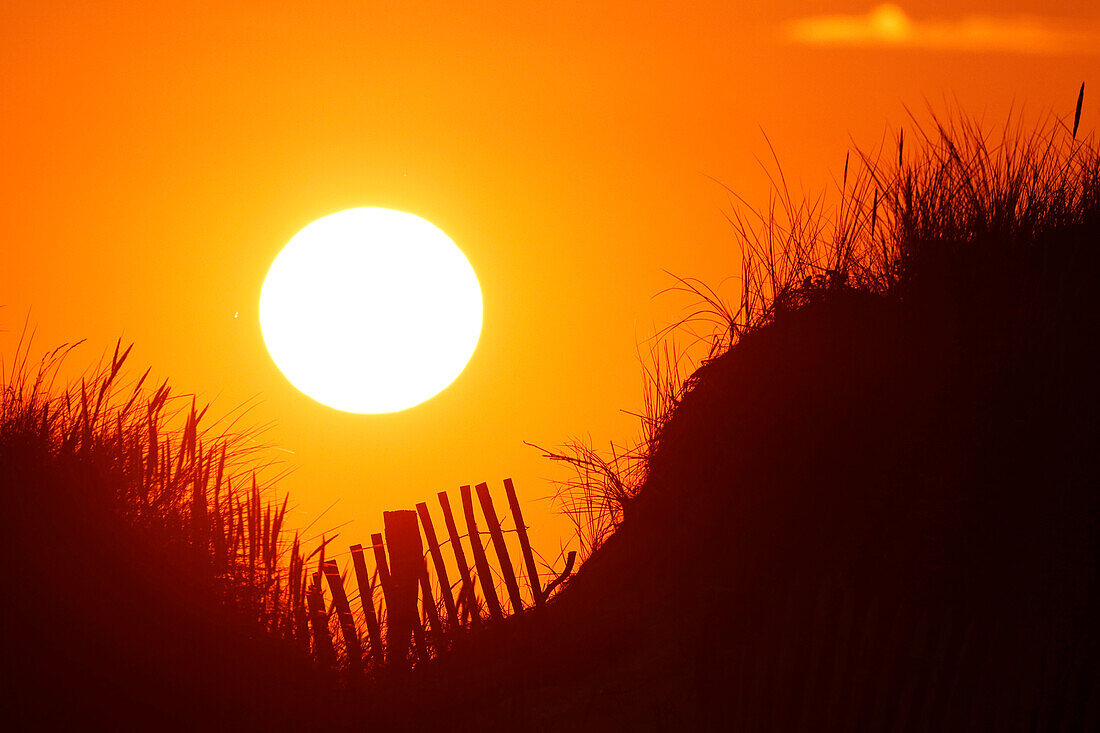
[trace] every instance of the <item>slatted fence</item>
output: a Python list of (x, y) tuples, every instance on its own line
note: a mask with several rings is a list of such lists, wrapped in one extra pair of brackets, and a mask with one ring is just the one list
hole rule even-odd
[[(387, 665), (402, 666), (421, 664), (447, 651), (457, 636), (479, 626), (541, 606), (572, 570), (576, 553), (569, 553), (563, 572), (539, 572), (512, 480), (503, 480), (508, 513), (502, 522), (487, 483), (459, 488), (464, 533), (457, 524), (447, 491), (436, 495), (446, 534), (441, 541), (428, 503), (418, 503), (415, 509), (383, 513), (383, 533), (373, 533), (370, 546), (351, 545), (344, 571), (322, 546), (316, 572), (311, 575), (306, 595), (312, 654), (320, 665), (358, 674)], [(505, 535), (513, 536), (519, 547), (523, 584), (512, 560)], [(503, 595), (508, 599), (507, 608), (500, 602)], [(544, 586), (541, 575), (551, 580)], [(468, 561), (467, 547), (474, 563)]]

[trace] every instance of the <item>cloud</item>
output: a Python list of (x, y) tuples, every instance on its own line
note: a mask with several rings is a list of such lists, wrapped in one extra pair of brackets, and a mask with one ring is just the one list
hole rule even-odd
[(1094, 22), (1088, 27), (1069, 28), (1037, 17), (973, 15), (954, 20), (915, 20), (897, 5), (888, 3), (876, 6), (866, 14), (856, 15), (833, 14), (801, 18), (787, 24), (787, 39), (798, 43), (821, 46), (863, 46), (919, 48), (946, 51), (984, 51), (1037, 54), (1063, 54), (1096, 53), (1100, 50), (1100, 27)]

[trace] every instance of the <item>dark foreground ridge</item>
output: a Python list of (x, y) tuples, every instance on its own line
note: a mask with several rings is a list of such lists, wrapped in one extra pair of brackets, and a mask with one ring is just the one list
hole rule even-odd
[(6, 497), (5, 558), (10, 578), (4, 615), (4, 672), (9, 685), (2, 717), (11, 730), (229, 730), (308, 721), (298, 696), (320, 693), (320, 683), (305, 653), (266, 631), (251, 615), (228, 604), (208, 572), (185, 547), (167, 545), (161, 533), (145, 533), (81, 494), (90, 487), (87, 465), (68, 466), (21, 456), (0, 455), (0, 485), (5, 490), (43, 492), (37, 496)]
[[(875, 213), (891, 250), (884, 269), (862, 256), (832, 261), (824, 278), (796, 262), (768, 311), (724, 352), (701, 366), (649, 442), (644, 480), (624, 507), (625, 519), (541, 618), (530, 614), (479, 647), (454, 656), (418, 680), (411, 704), (430, 720), (525, 730), (975, 730), (1086, 730), (1100, 725), (1097, 631), (1098, 603), (1097, 340), (1096, 277), (1100, 247), (1100, 200), (1095, 153), (1076, 151), (1083, 166), (1047, 176), (1048, 159), (1016, 159), (1019, 169), (956, 132), (954, 153), (928, 159), (891, 179), (876, 171), (868, 198), (880, 203), (891, 180), (901, 188), (893, 209)], [(992, 180), (973, 171), (978, 161), (994, 162)]]
[(295, 622), (302, 605), (302, 557), (297, 537), (292, 542), (281, 530), (286, 503), (276, 504), (254, 477), (263, 467), (252, 448), (254, 433), (203, 429), (192, 399), (171, 398), (168, 384), (143, 392), (144, 377), (123, 387), (122, 366), (129, 352), (117, 349), (109, 364), (67, 389), (50, 390), (64, 348), (47, 355), (39, 366), (27, 366), (26, 351), (18, 352), (3, 375), (0, 396), (0, 491), (5, 509), (0, 518), (3, 560), (9, 578), (0, 627), (7, 694), (0, 704), (0, 721), (13, 730), (174, 730), (259, 728), (307, 722), (310, 710), (299, 701), (320, 695), (328, 687), (311, 663), (306, 635)]

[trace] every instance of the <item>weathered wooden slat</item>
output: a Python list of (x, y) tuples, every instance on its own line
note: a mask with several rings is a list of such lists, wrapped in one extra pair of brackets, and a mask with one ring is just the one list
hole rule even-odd
[(537, 606), (542, 606), (543, 600), (541, 585), (531, 546), (529, 540), (520, 505), (511, 479), (507, 477), (504, 481), (505, 490), (508, 500), (511, 513), (515, 524), (534, 601)]
[(501, 569), (506, 588), (508, 592), (513, 614), (520, 614), (523, 610), (522, 599), (518, 584), (491, 496), (486, 483), (481, 483), (476, 486), (476, 490)]
[(383, 591), (383, 598), (388, 612), (390, 600), (389, 595), (390, 577), (388, 561), (385, 551), (385, 545), (383, 536), (380, 532), (371, 534), (372, 549), (374, 553), (379, 581)]
[(373, 585), (367, 567), (362, 546), (358, 544), (351, 546), (353, 565), (360, 594), (360, 599), (367, 628), (371, 655), (377, 664), (383, 663), (384, 657), (380, 627), (373, 597)]
[(404, 647), (399, 651), (394, 649), (395, 643), (393, 621), (393, 607), (395, 594), (393, 589), (383, 535), (378, 532), (371, 535), (372, 548), (374, 552), (378, 577), (383, 593), (383, 598), (386, 614), (385, 650), (387, 663), (392, 663), (398, 658), (404, 660), (408, 642), (406, 637)]
[(310, 632), (308, 604), (308, 599), (303, 603), (303, 597), (307, 594), (303, 590), (301, 594), (297, 599), (294, 611), (294, 615), (295, 631), (299, 641), (303, 646), (307, 653), (310, 645)]
[(470, 542), (482, 588), (490, 614), (493, 618), (499, 619), (504, 616), (495, 589), (492, 574), (484, 551), (476, 521), (470, 486), (466, 485), (460, 488), (461, 498)]
[(467, 613), (470, 615), (471, 624), (475, 626), (480, 623), (477, 600), (467, 561), (461, 544), (461, 540), (450, 505), (446, 491), (437, 494), (440, 505), (443, 512), (450, 543), (454, 553), (461, 580), (460, 597)]
[[(445, 608), (450, 626), (456, 628), (458, 624), (458, 616), (446, 568), (428, 508), (425, 502), (421, 502), (416, 505), (420, 520), (436, 572), (440, 587), (440, 592)], [(432, 628), (438, 634), (442, 633), (442, 628)]]
[(310, 645), (310, 639), (308, 603), (306, 597), (307, 574), (302, 557), (299, 550), (299, 541), (296, 533), (292, 548), (291, 557), (291, 566), (289, 571), (290, 581), (290, 592), (289, 596), (293, 609), (293, 617), (296, 640), (304, 646), (307, 652)]
[(343, 582), (337, 562), (333, 560), (326, 563), (324, 570), (324, 574), (332, 594), (345, 644), (349, 667), (354, 673), (362, 670), (362, 652), (349, 601), (344, 588)]
[(324, 666), (329, 667), (333, 666), (335, 661), (335, 654), (328, 626), (328, 618), (325, 608), (321, 587), (321, 572), (313, 574), (310, 588), (307, 594), (307, 599), (309, 606), (309, 616), (314, 644), (314, 649), (319, 662)]
[(421, 575), (421, 603), (429, 622), (434, 646), (438, 652), (442, 650), (444, 644), (443, 639), (443, 629), (440, 616), (432, 592), (426, 565)]

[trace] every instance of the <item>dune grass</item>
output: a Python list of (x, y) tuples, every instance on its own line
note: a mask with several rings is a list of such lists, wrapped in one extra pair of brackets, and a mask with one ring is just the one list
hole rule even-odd
[[(50, 351), (35, 362), (30, 361), (33, 336), (25, 327), (14, 357), (4, 369), (0, 389), (0, 455), (9, 483), (4, 493), (46, 491), (36, 479), (61, 466), (68, 476), (63, 495), (34, 497), (56, 514), (90, 512), (92, 516), (108, 515), (158, 547), (169, 550), (186, 565), (186, 571), (204, 579), (221, 604), (265, 632), (308, 649), (308, 637), (303, 630), (307, 557), (297, 534), (291, 537), (284, 528), (289, 497), (277, 500), (274, 488), (280, 472), (267, 458), (257, 428), (242, 427), (248, 407), (238, 409), (214, 423), (193, 396), (174, 395), (167, 381), (151, 387), (148, 371), (127, 383), (125, 366), (131, 350), (118, 343), (108, 358), (73, 384), (58, 386), (60, 367), (80, 344), (66, 345)], [(42, 536), (42, 542), (59, 540)]]
[(596, 550), (629, 515), (631, 504), (648, 479), (651, 459), (660, 448), (663, 429), (697, 379), (697, 368), (735, 349), (744, 337), (800, 309), (844, 293), (870, 294), (897, 301), (918, 297), (925, 289), (976, 289), (965, 278), (986, 278), (981, 287), (998, 287), (1001, 264), (1025, 253), (1040, 268), (1044, 258), (1060, 257), (1056, 235), (1095, 224), (1100, 218), (1100, 151), (1094, 134), (1079, 136), (1083, 86), (1072, 126), (1052, 116), (1034, 124), (1012, 117), (994, 130), (958, 111), (923, 123), (912, 113), (907, 136), (899, 129), (890, 147), (849, 152), (835, 188), (813, 199), (794, 195), (772, 148), (772, 165), (764, 167), (774, 191), (763, 208), (756, 208), (731, 189), (730, 223), (741, 264), (733, 297), (697, 278), (675, 276), (666, 292), (686, 295), (692, 304), (686, 315), (655, 334), (642, 357), (644, 389), (640, 439), (631, 445), (612, 445), (608, 451), (577, 440), (543, 454), (573, 467), (574, 475), (560, 483), (556, 501), (574, 522), (584, 558)]

